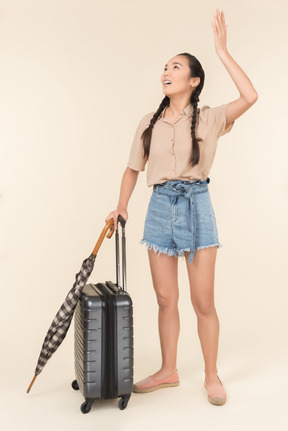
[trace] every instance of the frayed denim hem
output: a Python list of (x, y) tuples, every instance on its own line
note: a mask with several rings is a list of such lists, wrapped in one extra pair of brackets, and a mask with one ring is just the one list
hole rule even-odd
[[(167, 247), (162, 247), (156, 244), (144, 239), (143, 239), (138, 243), (146, 245), (147, 249), (151, 250), (153, 249), (159, 256), (162, 252), (163, 253), (169, 256), (180, 257), (184, 257), (184, 254), (187, 250), (187, 252), (191, 251), (191, 247), (188, 247), (183, 249), (177, 250), (177, 248), (171, 249)], [(222, 243), (217, 243), (205, 246), (200, 246), (194, 249), (197, 250), (209, 248), (215, 246), (218, 248), (222, 247)], [(191, 254), (189, 258), (189, 262), (191, 265), (194, 256), (195, 251), (191, 257)]]
[(143, 238), (140, 242), (140, 244), (145, 244), (148, 249), (151, 250), (153, 249), (156, 253), (157, 251), (159, 256), (162, 252), (163, 253), (169, 256), (180, 257), (184, 257), (184, 252), (189, 251), (191, 251), (191, 247), (186, 248), (178, 250), (177, 248), (171, 249), (167, 247), (165, 248), (144, 239)]
[(162, 252), (163, 253), (169, 256), (177, 256), (177, 249), (170, 249), (167, 247), (165, 248), (144, 239), (143, 238), (140, 242), (140, 244), (145, 244), (145, 246), (150, 250), (152, 250), (153, 249), (156, 253), (157, 251), (159, 256)]

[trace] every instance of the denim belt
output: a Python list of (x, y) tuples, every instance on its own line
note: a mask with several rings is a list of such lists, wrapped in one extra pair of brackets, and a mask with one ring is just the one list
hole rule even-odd
[[(192, 183), (187, 181), (187, 183), (179, 182), (180, 180), (167, 181), (167, 182), (161, 184), (157, 184), (153, 185), (153, 192), (156, 188), (156, 192), (158, 192), (159, 188), (163, 187), (167, 190), (177, 191), (179, 193), (172, 193), (171, 196), (176, 195), (176, 196), (181, 195), (188, 199), (188, 210), (189, 230), (192, 234), (193, 240), (193, 246), (191, 252), (191, 256), (193, 260), (195, 249), (196, 225), (196, 220), (195, 216), (193, 195), (194, 193), (192, 184), (209, 184), (211, 178), (207, 177), (205, 181), (199, 180), (193, 181)], [(191, 219), (192, 216), (192, 221)]]

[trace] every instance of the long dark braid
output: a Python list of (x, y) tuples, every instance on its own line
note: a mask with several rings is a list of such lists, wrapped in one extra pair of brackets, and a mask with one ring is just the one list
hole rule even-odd
[[(204, 84), (204, 76), (203, 79), (200, 75), (201, 80), (199, 84), (194, 91), (191, 96), (190, 101), (193, 107), (193, 111), (191, 127), (192, 147), (192, 152), (189, 161), (191, 163), (192, 167), (198, 164), (200, 159), (200, 155), (199, 142), (203, 141), (203, 139), (199, 137), (200, 138), (196, 138), (196, 131), (195, 133), (198, 114), (198, 108), (199, 96), (202, 90), (203, 86), (202, 81)], [(204, 75), (204, 70), (203, 72), (203, 77)]]
[(162, 112), (165, 108), (167, 106), (169, 106), (170, 102), (170, 98), (166, 95), (160, 104), (158, 109), (153, 116), (147, 129), (145, 129), (142, 135), (143, 139), (144, 154), (144, 158), (146, 157), (145, 156), (149, 157), (151, 140), (152, 134), (152, 130), (154, 126), (154, 125)]
[[(197, 122), (198, 108), (199, 96), (203, 88), (205, 78), (205, 74), (203, 69), (199, 61), (195, 57), (188, 53), (181, 53), (180, 55), (186, 56), (189, 60), (190, 74), (191, 77), (200, 77), (200, 82), (194, 91), (191, 95), (190, 102), (193, 107), (193, 111), (191, 127), (192, 149), (191, 156), (189, 161), (193, 167), (199, 163), (200, 155), (199, 143), (198, 142), (202, 141), (202, 138), (196, 138), (196, 126)], [(169, 107), (170, 101), (169, 96), (165, 96), (159, 106), (158, 110), (154, 114), (147, 129), (146, 128), (142, 134), (144, 151), (144, 158), (147, 154), (147, 158), (149, 157), (152, 133), (153, 128), (160, 115), (167, 105)]]

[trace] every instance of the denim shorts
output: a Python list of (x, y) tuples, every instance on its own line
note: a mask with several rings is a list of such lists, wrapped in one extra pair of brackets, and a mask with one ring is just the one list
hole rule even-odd
[(197, 180), (193, 182), (177, 180), (167, 181), (161, 184), (157, 184), (153, 185), (153, 191), (149, 203), (145, 220), (144, 233), (140, 243), (142, 244), (146, 243), (147, 248), (156, 252), (166, 254), (169, 256), (184, 256), (184, 251), (190, 251), (189, 262), (191, 265), (195, 250), (216, 246), (218, 248), (223, 246), (218, 239), (218, 232), (214, 210), (211, 201), (208, 186), (211, 178), (207, 178), (205, 181)]

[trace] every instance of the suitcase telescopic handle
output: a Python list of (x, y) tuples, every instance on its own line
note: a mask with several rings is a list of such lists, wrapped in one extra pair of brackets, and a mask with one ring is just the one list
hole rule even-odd
[[(126, 220), (120, 215), (118, 216), (117, 225), (120, 221), (122, 228), (122, 285), (122, 289), (127, 292), (126, 281), (126, 245), (125, 228)], [(103, 229), (97, 242), (91, 255), (92, 258), (95, 259), (97, 255), (99, 249), (104, 239), (105, 234), (107, 238), (112, 238), (114, 231), (114, 218), (110, 218)], [(120, 271), (119, 254), (119, 232), (117, 228), (115, 236), (116, 260), (116, 284), (119, 288)], [(108, 229), (110, 231), (107, 233)]]
[[(120, 215), (118, 216), (117, 225), (119, 220), (120, 224), (121, 222), (122, 230), (122, 287), (123, 291), (127, 292), (126, 277), (126, 243), (125, 228), (126, 220)], [(116, 259), (116, 284), (119, 288), (120, 272), (119, 241), (119, 232), (117, 228), (115, 235), (115, 239)]]

